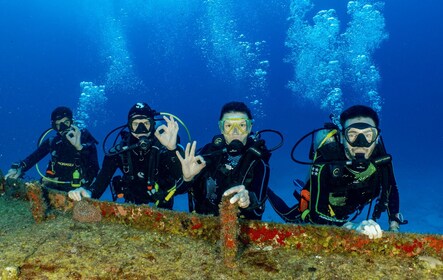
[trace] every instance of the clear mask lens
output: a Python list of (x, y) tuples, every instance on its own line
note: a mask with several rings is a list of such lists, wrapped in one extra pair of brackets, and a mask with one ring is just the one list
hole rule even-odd
[(379, 130), (375, 127), (369, 126), (357, 128), (357, 127), (352, 125), (348, 127), (347, 127), (344, 132), (344, 136), (346, 140), (351, 146), (358, 147), (368, 147), (370, 146), (376, 141), (379, 134)]
[(131, 131), (137, 134), (144, 134), (149, 132), (151, 127), (151, 123), (149, 119), (143, 118), (135, 118), (131, 120)]
[(228, 119), (222, 119), (219, 123), (220, 130), (225, 134), (248, 134), (251, 130), (252, 125), (252, 121), (248, 119), (240, 118), (230, 118)]

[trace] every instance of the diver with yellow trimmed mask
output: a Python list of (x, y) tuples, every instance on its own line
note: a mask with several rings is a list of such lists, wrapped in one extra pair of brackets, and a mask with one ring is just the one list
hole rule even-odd
[[(219, 215), (219, 204), (223, 196), (233, 195), (229, 202), (237, 204), (240, 210), (240, 218), (260, 220), (265, 209), (266, 194), (270, 172), (269, 159), (273, 150), (266, 147), (265, 141), (259, 137), (265, 130), (252, 134), (253, 119), (250, 109), (242, 102), (231, 102), (223, 105), (219, 120), (219, 127), (221, 134), (214, 137), (212, 141), (196, 153), (196, 142), (187, 144), (184, 157), (177, 153), (182, 165), (184, 183), (180, 192), (189, 191), (189, 207), (191, 212), (195, 211), (200, 214)], [(282, 138), (279, 132), (268, 130), (266, 132), (275, 132)]]

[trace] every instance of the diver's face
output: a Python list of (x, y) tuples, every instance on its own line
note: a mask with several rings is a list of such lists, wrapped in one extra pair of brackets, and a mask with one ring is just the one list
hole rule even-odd
[(133, 117), (132, 117), (129, 124), (131, 131), (132, 135), (138, 139), (144, 136), (149, 138), (151, 126), (151, 121), (145, 116), (137, 115)]
[(56, 129), (59, 133), (64, 133), (62, 132), (68, 131), (72, 124), (72, 120), (67, 117), (65, 117), (61, 119), (55, 121), (55, 125)]
[[(344, 146), (346, 154), (349, 159), (355, 159), (357, 153), (364, 154), (365, 159), (369, 159), (373, 152), (375, 148), (377, 142), (378, 136), (378, 131), (375, 127), (375, 122), (371, 118), (367, 117), (359, 117), (350, 119), (345, 122), (341, 139)], [(358, 145), (352, 144), (353, 141), (362, 142), (367, 145)], [(358, 140), (362, 139), (362, 141)]]
[(241, 112), (229, 112), (224, 114), (222, 118), (219, 122), (219, 127), (222, 134), (223, 134), (227, 144), (229, 145), (233, 140), (238, 140), (245, 145), (247, 140), (247, 138), (252, 129), (252, 122), (245, 113)]

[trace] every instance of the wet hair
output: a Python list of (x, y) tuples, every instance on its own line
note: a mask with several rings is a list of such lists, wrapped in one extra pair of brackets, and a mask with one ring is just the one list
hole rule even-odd
[(54, 122), (58, 120), (62, 119), (65, 117), (69, 118), (71, 121), (73, 117), (73, 114), (70, 108), (63, 106), (61, 106), (54, 109), (51, 114), (51, 121)]
[(356, 105), (350, 107), (341, 113), (340, 118), (340, 123), (343, 128), (346, 121), (350, 119), (361, 117), (366, 117), (371, 118), (374, 122), (376, 127), (380, 126), (379, 125), (379, 118), (377, 113), (371, 108), (367, 106), (361, 105)]
[(250, 110), (246, 105), (246, 104), (242, 102), (233, 101), (228, 103), (227, 103), (222, 107), (219, 120), (222, 120), (224, 114), (227, 113), (234, 112), (238, 112), (245, 113), (248, 117), (248, 118), (252, 120), (253, 119), (252, 114)]

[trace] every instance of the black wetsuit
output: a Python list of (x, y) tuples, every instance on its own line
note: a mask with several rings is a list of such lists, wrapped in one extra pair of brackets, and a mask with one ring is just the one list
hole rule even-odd
[(31, 168), (42, 159), (49, 154), (51, 154), (51, 158), (46, 169), (45, 177), (53, 178), (57, 181), (66, 183), (45, 182), (45, 186), (63, 191), (68, 191), (76, 189), (71, 186), (75, 169), (80, 173), (81, 185), (84, 187), (88, 187), (98, 172), (99, 168), (96, 146), (97, 142), (90, 133), (85, 129), (81, 129), (81, 142), (83, 146), (82, 150), (78, 151), (65, 137), (58, 134), (55, 136), (44, 140), (40, 146), (34, 152), (21, 162), (22, 171), (25, 172)]
[[(347, 159), (342, 144), (333, 143), (333, 145), (340, 145), (341, 148), (334, 150), (341, 152), (334, 154), (334, 161), (325, 164), (325, 156), (320, 155), (316, 160), (317, 164), (312, 165), (310, 172), (310, 178), (307, 184), (304, 188), (308, 190), (310, 194), (310, 198), (309, 207), (301, 214), (299, 210), (299, 204), (290, 207), (272, 191), (268, 191), (269, 200), (278, 214), (287, 222), (308, 222), (316, 224), (323, 224), (336, 225), (340, 226), (356, 217), (366, 205), (373, 203), (377, 199), (381, 200), (375, 207), (376, 211), (381, 211), (387, 210), (390, 218), (399, 212), (399, 194), (393, 170), (392, 164), (389, 162), (377, 165), (371, 162), (365, 170), (356, 171), (350, 166), (344, 164)], [(383, 155), (382, 149), (377, 147), (370, 159), (375, 159)], [(372, 218), (378, 218), (376, 213)], [(331, 160), (330, 154), (327, 159)]]
[(301, 217), (301, 213), (299, 210), (299, 204), (296, 204), (292, 207), (287, 205), (285, 201), (278, 196), (271, 188), (268, 188), (267, 193), (269, 202), (275, 211), (285, 222), (294, 223), (300, 223), (302, 222)]
[[(182, 185), (187, 186), (192, 195), (192, 201), (194, 210), (200, 214), (206, 214), (219, 215), (219, 206), (223, 193), (230, 188), (239, 185), (243, 184), (249, 192), (250, 206), (244, 209), (240, 207), (240, 216), (247, 219), (251, 219), (260, 220), (264, 211), (270, 171), (268, 162), (270, 155), (262, 141), (260, 144), (262, 153), (261, 157), (255, 155), (247, 150), (257, 143), (249, 137), (246, 144), (240, 152), (232, 153), (227, 151), (225, 145), (215, 145), (211, 143), (204, 146), (198, 154), (205, 156), (206, 166), (192, 181)], [(220, 135), (223, 142), (226, 141)]]
[[(117, 169), (121, 169), (122, 175), (120, 185), (118, 192), (122, 192), (126, 202), (138, 204), (145, 204), (159, 201), (158, 206), (164, 208), (172, 209), (173, 203), (173, 197), (168, 201), (163, 201), (164, 197), (167, 193), (182, 177), (180, 162), (177, 157), (175, 151), (169, 151), (154, 138), (153, 144), (146, 150), (139, 147), (118, 154), (106, 155), (103, 161), (101, 170), (99, 172), (96, 179), (90, 187), (93, 198), (99, 199), (110, 183), (113, 176)], [(128, 133), (124, 137), (125, 140), (115, 147), (131, 146), (137, 143), (138, 139)], [(157, 183), (159, 190), (154, 196), (148, 193), (148, 186)]]

